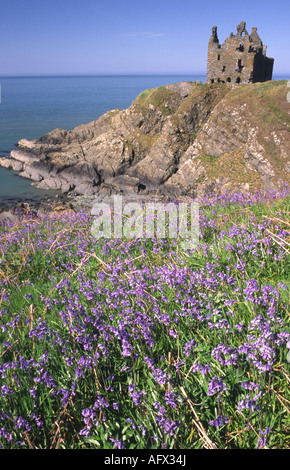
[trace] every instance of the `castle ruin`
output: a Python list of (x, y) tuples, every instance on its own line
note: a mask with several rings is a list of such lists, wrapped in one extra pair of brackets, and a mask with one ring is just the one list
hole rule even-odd
[(212, 34), (209, 41), (208, 48), (207, 71), (207, 79), (206, 83), (232, 83), (239, 84), (262, 82), (272, 79), (272, 75), (274, 59), (266, 57), (266, 51), (267, 47), (262, 42), (257, 32), (257, 28), (253, 27), (250, 36), (246, 29), (246, 24), (243, 20), (237, 27), (237, 32), (235, 36), (232, 32), (222, 45), (219, 42), (216, 25), (212, 29)]

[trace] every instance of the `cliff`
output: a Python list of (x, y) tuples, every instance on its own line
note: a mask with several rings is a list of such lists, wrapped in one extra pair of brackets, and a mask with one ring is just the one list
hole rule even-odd
[(128, 109), (109, 111), (94, 122), (68, 130), (57, 129), (33, 141), (21, 140), (17, 149), (11, 151), (10, 157), (0, 159), (0, 166), (19, 171), (21, 176), (32, 179), (37, 187), (45, 189), (59, 189), (64, 192), (89, 196), (97, 195), (101, 197), (122, 191), (125, 194), (158, 194), (171, 197), (204, 195), (213, 192), (222, 192), (229, 189), (245, 191), (259, 189), (279, 188), (285, 183), (290, 183), (289, 105), (287, 98), (287, 81), (267, 81), (269, 82), (232, 87), (226, 84), (203, 84), (192, 82), (183, 82), (145, 91), (139, 95)]

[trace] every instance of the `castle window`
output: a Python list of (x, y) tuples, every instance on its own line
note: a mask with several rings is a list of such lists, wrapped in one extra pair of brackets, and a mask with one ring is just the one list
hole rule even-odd
[(217, 58), (218, 62), (220, 59), (220, 55), (218, 55)]
[(229, 76), (227, 79), (227, 82), (231, 82), (231, 78)]
[(243, 68), (241, 59), (238, 60), (238, 64), (237, 71), (240, 73), (242, 71), (242, 67)]
[(223, 72), (226, 70), (226, 66), (223, 66), (222, 71)]
[(236, 80), (236, 84), (237, 82), (239, 84), (241, 80), (241, 79), (239, 76)]
[(211, 79), (211, 83), (214, 83), (214, 79)]

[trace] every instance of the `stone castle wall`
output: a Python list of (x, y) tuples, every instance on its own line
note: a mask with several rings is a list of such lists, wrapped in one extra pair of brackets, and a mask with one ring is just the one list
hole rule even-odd
[(245, 21), (237, 26), (237, 35), (232, 34), (227, 38), (223, 44), (219, 43), (216, 26), (213, 27), (208, 47), (207, 74), (207, 83), (212, 83), (216, 82), (221, 83), (248, 83), (261, 82), (272, 79), (272, 72), (274, 59), (266, 57), (266, 49), (257, 33), (257, 28), (252, 28), (251, 36), (247, 33)]

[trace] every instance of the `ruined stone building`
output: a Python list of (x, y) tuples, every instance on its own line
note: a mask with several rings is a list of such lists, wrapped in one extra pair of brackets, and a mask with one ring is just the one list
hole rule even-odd
[(274, 59), (266, 57), (266, 47), (262, 42), (257, 32), (257, 28), (253, 27), (250, 36), (246, 29), (246, 23), (243, 21), (238, 25), (236, 34), (231, 33), (224, 43), (220, 44), (218, 38), (216, 25), (212, 29), (212, 34), (209, 41), (208, 48), (207, 71), (207, 83), (223, 83), (227, 82), (236, 83), (248, 83), (263, 82), (272, 79), (272, 75)]

